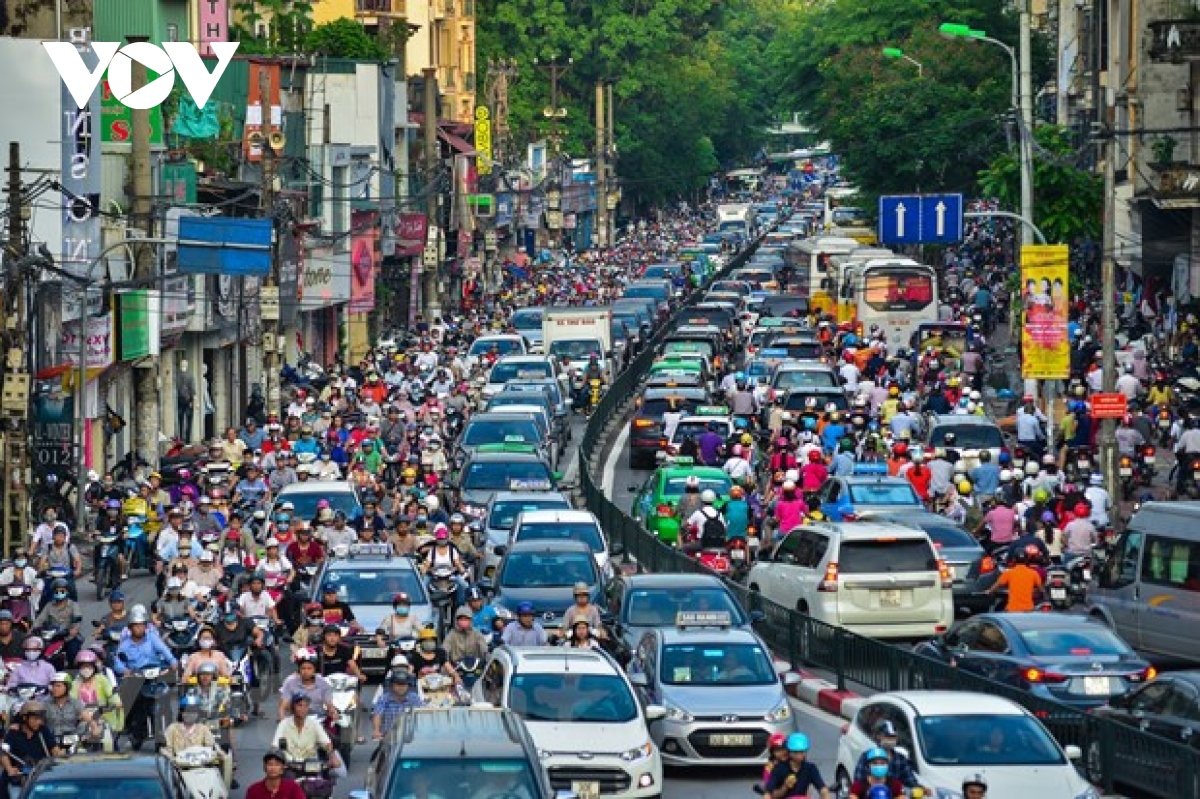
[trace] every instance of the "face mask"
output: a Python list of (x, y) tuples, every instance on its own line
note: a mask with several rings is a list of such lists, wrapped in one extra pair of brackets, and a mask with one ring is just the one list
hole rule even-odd
[(394, 608), (394, 612), (398, 615), (403, 617), (407, 617), (410, 612), (410, 607), (405, 605), (395, 605)]
[(187, 725), (195, 724), (198, 720), (200, 714), (192, 712), (182, 713), (181, 716), (182, 722)]
[(39, 650), (26, 650), (24, 653), (25, 659), (29, 661), (36, 661), (40, 659), (41, 653)]
[(60, 591), (56, 591), (53, 596), (56, 601), (61, 601), (67, 599), (69, 595), (68, 592)]
[(203, 649), (211, 649), (215, 644), (214, 639), (199, 639), (199, 646)]
[(26, 559), (22, 558), (14, 561), (14, 566), (18, 569), (24, 569), (28, 565), (28, 561)]
[(886, 778), (889, 771), (889, 766), (885, 764), (874, 763), (869, 765), (869, 771), (871, 776), (878, 779)]
[(434, 652), (436, 649), (437, 644), (436, 641), (423, 641), (419, 644), (422, 651), (427, 653)]
[(471, 619), (460, 619), (458, 625), (458, 629), (465, 631), (471, 630), (472, 624)]
[(81, 666), (79, 669), (79, 674), (82, 679), (86, 680), (91, 678), (95, 673), (95, 669), (90, 666)]

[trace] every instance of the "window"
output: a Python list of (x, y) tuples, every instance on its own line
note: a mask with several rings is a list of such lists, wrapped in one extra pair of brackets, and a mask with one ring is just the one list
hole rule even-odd
[(922, 503), (911, 485), (898, 483), (880, 483), (859, 484), (850, 486), (851, 501), (858, 505), (907, 505), (920, 506)]
[(523, 759), (478, 759), (459, 757), (446, 757), (427, 760), (402, 759), (395, 762), (386, 799), (416, 796), (456, 796), (473, 790), (477, 795), (519, 797), (540, 795), (538, 780), (529, 762)]
[(955, 439), (953, 447), (960, 449), (997, 449), (1004, 446), (1003, 436), (999, 428), (991, 425), (973, 424), (969, 425), (940, 425), (930, 433), (930, 445), (935, 446), (946, 446), (946, 435), (953, 433)]
[(1136, 577), (1143, 539), (1143, 534), (1139, 531), (1131, 530), (1119, 541), (1112, 555), (1105, 564), (1100, 576), (1100, 582), (1103, 587), (1116, 589), (1133, 583)]
[(837, 557), (839, 568), (842, 574), (868, 574), (935, 571), (937, 567), (935, 555), (928, 542), (922, 538), (921, 539), (866, 540), (843, 541)]
[(1155, 535), (1146, 538), (1146, 554), (1142, 561), (1141, 574), (1143, 582), (1194, 591), (1200, 591), (1200, 543)]
[(942, 715), (920, 717), (917, 721), (917, 732), (926, 761), (932, 765), (959, 768), (970, 766), (988, 766), (1062, 765), (1067, 762), (1061, 750), (1048, 733), (1037, 721), (1026, 715)]
[(818, 568), (828, 549), (829, 539), (816, 531), (806, 530), (801, 532), (801, 540), (796, 556), (796, 565), (808, 568)]
[(1166, 706), (1164, 714), (1194, 721), (1200, 720), (1200, 696), (1192, 685), (1183, 681), (1177, 681), (1172, 684), (1173, 688), (1169, 701)]
[(352, 605), (390, 605), (392, 597), (397, 593), (407, 593), (416, 601), (423, 602), (425, 596), (420, 579), (414, 569), (382, 569), (373, 571), (368, 567), (354, 570), (348, 569), (331, 570), (325, 575), (324, 584), (337, 586), (338, 599)]
[(521, 589), (545, 587), (565, 587), (580, 582), (594, 586), (597, 581), (594, 558), (588, 553), (582, 552), (519, 552), (510, 554), (502, 561), (502, 571), (496, 582), (502, 587)]
[(1157, 682), (1149, 685), (1137, 693), (1130, 699), (1128, 707), (1131, 712), (1146, 714), (1159, 714), (1163, 712), (1171, 698), (1172, 688), (1170, 682)]
[(529, 721), (612, 724), (629, 722), (638, 717), (639, 706), (623, 678), (614, 674), (593, 674), (571, 672), (558, 674), (544, 673), (517, 674), (511, 680), (508, 699), (509, 707)]
[(504, 668), (500, 660), (493, 660), (489, 665), (482, 678), (483, 684), (483, 694), (485, 699), (494, 705), (499, 706), (502, 700), (502, 693), (504, 678)]
[(678, 644), (664, 647), (662, 665), (660, 674), (662, 683), (668, 685), (770, 685), (779, 682), (771, 661), (762, 648), (755, 644), (733, 644), (713, 643), (709, 644)]
[(875, 311), (916, 311), (928, 307), (933, 301), (933, 275), (928, 271), (910, 268), (888, 268), (884, 269), (873, 269), (864, 276), (863, 300)]
[(985, 622), (979, 625), (975, 632), (974, 639), (969, 648), (974, 651), (1002, 654), (1010, 650), (1004, 634), (996, 624)]
[(788, 534), (778, 546), (775, 551), (774, 556), (774, 560), (781, 563), (794, 564), (800, 546), (802, 530), (794, 530)]

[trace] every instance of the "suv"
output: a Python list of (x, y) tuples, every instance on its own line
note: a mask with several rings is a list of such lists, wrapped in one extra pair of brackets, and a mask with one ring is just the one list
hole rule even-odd
[(592, 548), (581, 541), (532, 539), (495, 549), (502, 558), (496, 570), (493, 586), (493, 604), (505, 607), (515, 614), (518, 607), (527, 602), (532, 605), (542, 627), (549, 633), (559, 632), (567, 610), (574, 605), (574, 587), (580, 583), (588, 585), (590, 602), (599, 606), (605, 595), (607, 581), (596, 564)]
[(522, 717), (541, 756), (552, 787), (557, 791), (571, 790), (586, 797), (659, 797), (663, 791), (663, 772), (660, 751), (651, 738), (647, 724), (666, 717), (666, 708), (650, 704), (643, 709), (627, 676), (609, 656), (598, 650), (541, 647), (519, 648), (504, 646), (494, 651), (472, 691), (473, 700), (508, 709)]
[(547, 356), (537, 355), (506, 355), (498, 360), (489, 372), (487, 380), (481, 391), (483, 401), (502, 391), (510, 381), (524, 382), (533, 379), (557, 378), (561, 369), (556, 360)]
[(890, 639), (922, 639), (945, 633), (954, 620), (953, 575), (939, 557), (927, 534), (921, 530), (893, 524), (869, 522), (839, 523), (811, 523), (795, 528), (767, 554), (755, 563), (747, 579), (749, 588), (776, 603), (824, 622), (868, 637)]
[(517, 516), (509, 536), (509, 544), (539, 540), (546, 541), (567, 540), (580, 541), (588, 545), (592, 552), (599, 570), (606, 580), (612, 579), (614, 571), (610, 556), (610, 549), (615, 556), (623, 553), (624, 549), (620, 543), (610, 543), (595, 515), (587, 510), (536, 509), (523, 511)]
[(493, 493), (500, 491), (553, 491), (559, 476), (534, 446), (514, 444), (486, 445), (467, 458), (460, 471), (450, 482), (450, 487), (456, 494), (455, 509), (474, 520), (482, 519)]
[(502, 491), (496, 493), (489, 502), (483, 517), (483, 529), (484, 544), (481, 552), (483, 569), (479, 574), (489, 582), (493, 576), (500, 559), (495, 553), (494, 548), (507, 545), (512, 528), (518, 516), (525, 511), (556, 509), (569, 510), (574, 508), (568, 498), (560, 492), (550, 491)]
[(447, 797), (476, 795), (485, 789), (491, 796), (518, 796), (533, 799), (555, 799), (555, 794), (541, 765), (538, 750), (527, 728), (516, 714), (503, 709), (474, 707), (455, 707), (442, 709), (420, 709), (400, 714), (388, 735), (380, 742), (376, 757), (371, 758), (366, 777), (367, 794), (373, 797), (410, 796), (422, 795)]
[[(979, 453), (984, 450), (989, 450), (992, 463), (998, 463), (1000, 454), (1005, 446), (1004, 434), (991, 418), (970, 414), (948, 414), (946, 415), (931, 415), (925, 420), (928, 431), (926, 443), (930, 449), (942, 448), (958, 453), (968, 472), (979, 465)], [(946, 439), (949, 434), (953, 435), (953, 444), (948, 444)]]

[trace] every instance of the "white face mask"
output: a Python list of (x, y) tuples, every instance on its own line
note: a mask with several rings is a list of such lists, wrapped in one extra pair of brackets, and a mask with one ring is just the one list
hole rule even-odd
[(203, 649), (211, 649), (215, 644), (214, 639), (207, 638), (199, 640), (199, 646)]
[(79, 673), (80, 677), (86, 680), (91, 678), (95, 673), (95, 669), (91, 666), (81, 666), (79, 669)]
[(41, 651), (37, 650), (26, 650), (24, 653), (25, 659), (29, 661), (35, 661), (39, 660), (41, 655)]

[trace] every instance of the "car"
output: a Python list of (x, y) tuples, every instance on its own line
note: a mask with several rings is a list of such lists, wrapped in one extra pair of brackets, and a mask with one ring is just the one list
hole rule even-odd
[(501, 557), (492, 586), (493, 604), (504, 607), (515, 614), (519, 604), (530, 602), (540, 623), (548, 632), (560, 631), (564, 614), (574, 603), (574, 586), (578, 583), (587, 584), (593, 604), (600, 604), (606, 589), (605, 577), (596, 563), (591, 547), (582, 541), (533, 539), (498, 548)]
[(308, 520), (316, 519), (318, 502), (326, 499), (334, 512), (340, 511), (345, 514), (347, 520), (354, 520), (362, 515), (362, 503), (360, 495), (352, 483), (340, 480), (309, 480), (298, 482), (285, 486), (274, 498), (269, 518), (273, 519), (285, 503), (290, 503), (294, 506), (293, 517)]
[(728, 614), (728, 626), (732, 629), (749, 629), (753, 621), (762, 617), (757, 613), (747, 613), (723, 581), (713, 574), (647, 574), (617, 575), (607, 589), (607, 604), (613, 620), (612, 630), (631, 652), (647, 632), (654, 629), (676, 625), (680, 612), (702, 610)]
[(884, 639), (924, 639), (945, 633), (954, 621), (953, 580), (948, 568), (938, 557), (928, 536), (918, 529), (879, 522), (812, 522), (796, 527), (754, 563), (746, 579), (747, 586), (770, 601), (828, 624), (862, 635)]
[(524, 511), (545, 510), (568, 510), (574, 507), (564, 493), (552, 491), (500, 491), (493, 495), (483, 516), (482, 522), (484, 543), (481, 554), (483, 568), (479, 575), (490, 582), (500, 558), (495, 552), (496, 547), (508, 545), (510, 533), (518, 515)]
[[(814, 388), (827, 389), (842, 389), (843, 383), (837, 372), (830, 365), (818, 362), (789, 360), (778, 365), (771, 376), (770, 387), (778, 393)], [(772, 347), (765, 350), (767, 352), (786, 352)]]
[(844, 388), (840, 387), (834, 388), (820, 388), (814, 387), (793, 389), (784, 396), (782, 406), (783, 410), (795, 414), (801, 414), (808, 410), (817, 413), (823, 412), (830, 406), (839, 411), (847, 411), (850, 407), (850, 402)]
[(479, 337), (473, 342), (464, 355), (464, 365), (469, 369), (479, 362), (481, 358), (494, 350), (501, 357), (512, 355), (524, 355), (528, 354), (524, 337), (518, 334), (493, 334)]
[[(1001, 451), (1006, 447), (1004, 434), (995, 422), (988, 417), (970, 414), (948, 414), (944, 415), (930, 415), (926, 420), (926, 445), (932, 449), (941, 448), (959, 453), (960, 463), (965, 464), (968, 472), (979, 465), (979, 453), (984, 450), (989, 451), (992, 463), (998, 463)], [(953, 433), (953, 444), (947, 444), (946, 437)]]
[(134, 752), (107, 754), (78, 754), (65, 758), (47, 758), (41, 761), (27, 778), (21, 796), (30, 799), (126, 799), (191, 799), (192, 795), (175, 765), (166, 757), (160, 754), (142, 754)]
[(492, 653), (472, 691), (472, 700), (511, 710), (521, 716), (537, 748), (554, 791), (572, 791), (582, 797), (648, 798), (661, 796), (664, 788), (661, 754), (651, 737), (648, 724), (666, 716), (665, 708), (655, 705), (641, 706), (629, 680), (614, 660), (600, 650), (567, 648), (521, 648), (501, 646)]
[(467, 458), (459, 472), (449, 481), (449, 487), (456, 496), (456, 510), (475, 520), (481, 519), (493, 494), (499, 491), (549, 491), (554, 489), (559, 477), (535, 446), (515, 444), (484, 446)]
[(858, 519), (864, 521), (878, 521), (904, 525), (923, 530), (930, 538), (942, 559), (954, 574), (954, 601), (957, 612), (966, 614), (984, 612), (992, 607), (996, 597), (987, 593), (987, 588), (994, 583), (997, 566), (994, 560), (971, 534), (944, 516), (932, 513), (915, 511), (900, 512), (873, 511), (867, 510), (858, 514)]
[(826, 356), (822, 344), (813, 337), (804, 335), (776, 335), (767, 337), (765, 347), (770, 349), (785, 350), (788, 358), (798, 360), (823, 362)]
[(545, 418), (553, 436), (559, 444), (559, 457), (569, 437), (570, 428), (569, 417), (557, 414), (553, 396), (547, 390), (529, 391), (513, 391), (506, 389), (491, 397), (484, 408), (484, 412), (507, 411), (516, 411), (527, 412), (535, 410)]
[(529, 352), (533, 354), (541, 354), (543, 347), (543, 321), (544, 307), (516, 308), (509, 320), (511, 327), (524, 337), (527, 343)]
[(718, 433), (727, 439), (732, 436), (736, 428), (734, 420), (725, 406), (699, 406), (694, 414), (682, 416), (667, 440), (667, 447), (660, 451), (659, 459), (664, 460), (669, 457), (677, 457), (682, 443), (689, 437), (696, 439), (707, 430), (709, 426), (715, 424)]
[(832, 521), (854, 521), (859, 511), (923, 511), (925, 507), (912, 485), (905, 478), (888, 476), (885, 463), (861, 463), (856, 465), (853, 475), (830, 477), (818, 492), (819, 508), (825, 517)]
[(457, 444), (457, 456), (460, 464), (481, 446), (511, 444), (535, 447), (554, 467), (560, 450), (560, 442), (552, 435), (548, 421), (543, 412), (516, 412), (510, 409), (480, 413), (472, 416), (465, 426)]
[(768, 649), (750, 629), (733, 629), (729, 612), (680, 611), (675, 626), (652, 629), (640, 640), (629, 666), (630, 678), (645, 704), (664, 706), (667, 716), (651, 726), (652, 735), (667, 765), (757, 766), (769, 759), (768, 740), (773, 734), (787, 735), (795, 730), (795, 721), (784, 686), (800, 682), (786, 662), (774, 661)]
[(514, 522), (509, 535), (508, 546), (525, 541), (540, 540), (575, 540), (587, 544), (593, 554), (598, 568), (606, 581), (613, 577), (614, 571), (610, 553), (615, 556), (624, 553), (624, 546), (618, 542), (610, 542), (595, 515), (587, 510), (564, 509), (522, 510)]
[[(1107, 704), (1093, 709), (1092, 715), (1132, 728), (1157, 735), (1167, 740), (1200, 749), (1200, 671), (1191, 670), (1166, 673), (1120, 696), (1111, 698)], [(1130, 757), (1128, 752), (1118, 752), (1116, 756), (1127, 761), (1122, 765), (1131, 773), (1142, 773), (1148, 764), (1157, 770), (1175, 769), (1179, 779), (1187, 779), (1180, 768), (1173, 768), (1174, 764), (1150, 761), (1141, 757)], [(1088, 778), (1100, 784), (1105, 778), (1101, 765), (1100, 739), (1089, 742), (1085, 757), (1085, 768)], [(1166, 798), (1188, 794), (1187, 783), (1180, 783), (1175, 793), (1158, 793)]]
[(630, 423), (629, 446), (629, 466), (632, 470), (655, 465), (657, 454), (663, 448), (665, 439), (663, 421), (664, 414), (672, 409), (689, 414), (698, 407), (707, 405), (710, 397), (708, 390), (701, 385), (685, 386), (676, 385), (674, 379), (667, 381), (670, 385), (647, 385), (637, 399)]
[(362, 629), (361, 633), (346, 636), (346, 641), (360, 647), (359, 666), (368, 677), (383, 677), (389, 667), (389, 649), (380, 646), (374, 635), (392, 612), (392, 597), (399, 592), (410, 596), (410, 618), (419, 626), (438, 623), (424, 583), (413, 558), (394, 555), (389, 544), (353, 544), (345, 556), (330, 556), (323, 562), (313, 582), (310, 601), (320, 602), (325, 587), (336, 587), (339, 600), (348, 604)]
[(471, 796), (487, 789), (488, 795), (545, 799), (557, 799), (541, 763), (538, 748), (520, 716), (505, 708), (476, 707), (424, 708), (401, 714), (370, 760), (366, 778), (367, 794), (372, 797), (433, 796)]
[[(564, 420), (568, 419), (572, 400), (566, 396), (563, 390), (563, 383), (559, 379), (542, 378), (511, 382), (507, 385), (502, 393), (528, 392), (543, 392), (551, 397), (555, 416)], [(569, 424), (564, 424), (568, 432), (570, 428)]]
[(905, 691), (879, 694), (866, 698), (839, 738), (835, 781), (838, 789), (848, 791), (858, 762), (867, 750), (876, 747), (874, 729), (881, 721), (890, 721), (897, 731), (898, 747), (905, 749), (920, 783), (939, 799), (960, 799), (963, 781), (983, 773), (988, 783), (988, 797), (1011, 799), (1019, 797), (1062, 797), (1066, 799), (1100, 799), (1100, 793), (1079, 774), (1074, 763), (1083, 755), (1077, 746), (1061, 747), (1035, 716), (1011, 700), (983, 693), (948, 691)]
[[(662, 541), (670, 543), (679, 540), (682, 524), (686, 521), (675, 517), (675, 507), (685, 491), (688, 478), (694, 476), (698, 479), (701, 491), (712, 489), (718, 496), (718, 507), (722, 506), (732, 484), (731, 478), (721, 468), (696, 465), (692, 458), (676, 457), (670, 459), (654, 472), (637, 493), (631, 508), (631, 516)], [(636, 485), (630, 489), (637, 491)]]
[(1039, 697), (1084, 709), (1097, 707), (1156, 677), (1157, 671), (1114, 632), (1098, 621), (1083, 616), (1059, 613), (1015, 613), (997, 612), (980, 614), (958, 624), (945, 635), (920, 645), (914, 650), (917, 654), (954, 665), (959, 669), (1026, 690)]
[(509, 355), (501, 358), (494, 364), (488, 374), (487, 381), (481, 391), (482, 399), (486, 400), (501, 391), (512, 381), (524, 382), (528, 380), (551, 378), (557, 379), (560, 369), (558, 362), (548, 356), (538, 355)]

